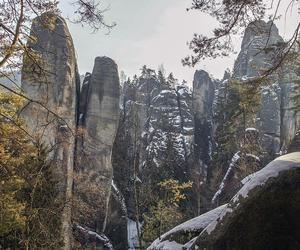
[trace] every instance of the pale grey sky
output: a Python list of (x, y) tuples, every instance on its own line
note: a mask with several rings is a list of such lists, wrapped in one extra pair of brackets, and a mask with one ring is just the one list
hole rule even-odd
[[(93, 34), (86, 28), (68, 22), (77, 53), (79, 68), (81, 74), (92, 70), (95, 56), (108, 56), (115, 60), (119, 67), (120, 72), (122, 69), (126, 75), (131, 76), (139, 73), (139, 70), (144, 64), (156, 70), (160, 64), (163, 64), (167, 72), (172, 72), (180, 81), (184, 79), (191, 83), (195, 69), (204, 69), (217, 78), (221, 78), (226, 68), (231, 69), (236, 55), (229, 57), (210, 60), (206, 60), (198, 64), (195, 68), (183, 67), (180, 60), (189, 54), (187, 43), (192, 37), (194, 33), (201, 33), (209, 35), (212, 30), (217, 24), (215, 20), (208, 16), (197, 11), (191, 11), (187, 12), (185, 8), (190, 7), (192, 0), (104, 0), (103, 8), (110, 6), (110, 10), (106, 12), (105, 17), (107, 22), (116, 22), (117, 26), (108, 34), (104, 30)], [(284, 17), (276, 23), (279, 28), (281, 34), (287, 38), (291, 35), (293, 30), (300, 19), (298, 14), (295, 10), (293, 13), (288, 12), (288, 19), (285, 23)], [(62, 0), (61, 7), (65, 16), (72, 14), (68, 0)], [(241, 36), (235, 38), (235, 42), (236, 50), (239, 51)], [(282, 0), (281, 10), (286, 9), (287, 4), (291, 0)]]

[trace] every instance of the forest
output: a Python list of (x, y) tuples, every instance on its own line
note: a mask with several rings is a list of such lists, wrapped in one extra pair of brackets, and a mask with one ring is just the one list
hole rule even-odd
[[(152, 2), (132, 0), (128, 5), (119, 0), (109, 5), (110, 0), (0, 0), (0, 249), (15, 250), (55, 249), (70, 250), (165, 250), (300, 249), (300, 0), (185, 0), (186, 9), (178, 1)], [(166, 27), (163, 39), (170, 37), (166, 46), (151, 47), (147, 37), (153, 31), (149, 27), (160, 29), (164, 27), (160, 21), (168, 18), (173, 22), (180, 37), (186, 29), (194, 36), (184, 37), (188, 44), (182, 44), (181, 52)], [(201, 23), (192, 23), (186, 28), (184, 18), (189, 15), (198, 16)], [(156, 49), (161, 56), (156, 62), (157, 69), (145, 58), (157, 55)], [(188, 53), (175, 64), (173, 55), (185, 53), (186, 46)], [(129, 20), (130, 27), (110, 20)], [(226, 65), (222, 58), (232, 58), (232, 65)], [(134, 20), (140, 15), (152, 22)], [(224, 71), (222, 77), (216, 76), (220, 69)], [(156, 30), (152, 35), (162, 39)], [(167, 14), (175, 12), (183, 16)], [(215, 27), (206, 33), (213, 23)], [(167, 47), (173, 48), (171, 55)]]

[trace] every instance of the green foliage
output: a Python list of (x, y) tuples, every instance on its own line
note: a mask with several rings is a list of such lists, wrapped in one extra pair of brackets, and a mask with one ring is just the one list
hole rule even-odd
[(62, 206), (58, 198), (57, 182), (54, 173), (54, 165), (47, 159), (49, 153), (45, 147), (31, 141), (21, 118), (17, 115), (17, 111), (22, 105), (22, 99), (7, 92), (0, 92), (0, 249), (57, 249), (61, 244), (59, 235), (60, 229), (59, 217)]
[(177, 208), (171, 205), (166, 205), (161, 199), (155, 206), (151, 206), (148, 213), (143, 214), (144, 223), (142, 229), (142, 237), (145, 242), (151, 242), (162, 235), (162, 234), (178, 224), (182, 221), (183, 215), (179, 212)]
[(192, 187), (192, 181), (181, 183), (177, 180), (172, 179), (168, 179), (163, 181), (158, 184), (161, 189), (163, 192), (164, 201), (178, 207), (180, 201), (186, 199), (186, 195), (183, 192), (184, 190), (189, 189)]
[(214, 155), (212, 164), (213, 168), (213, 177), (211, 185), (213, 190), (220, 183), (220, 179), (224, 176), (225, 166), (226, 168), (234, 153), (240, 150), (241, 144), (245, 137), (245, 129), (248, 127), (255, 127), (256, 117), (261, 100), (260, 87), (267, 84), (267, 80), (261, 80), (258, 81), (248, 82), (233, 80), (229, 80), (226, 84), (224, 91), (218, 98), (215, 117), (219, 125), (216, 131), (216, 141), (217, 149)]
[(149, 211), (143, 214), (144, 223), (142, 229), (142, 237), (145, 242), (151, 242), (162, 235), (165, 232), (169, 230), (180, 223), (184, 218), (183, 214), (179, 209), (179, 203), (187, 198), (183, 192), (192, 187), (192, 182), (181, 183), (177, 180), (171, 179), (167, 179), (157, 184), (160, 188), (159, 196), (154, 204), (150, 206)]

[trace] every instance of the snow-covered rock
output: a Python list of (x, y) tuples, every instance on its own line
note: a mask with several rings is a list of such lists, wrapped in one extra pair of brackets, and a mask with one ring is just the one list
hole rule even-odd
[(259, 171), (246, 177), (242, 182), (243, 186), (232, 199), (225, 209), (221, 212), (217, 218), (213, 221), (203, 230), (198, 238), (190, 249), (236, 249), (242, 246), (245, 249), (296, 249), (299, 243), (298, 236), (300, 232), (300, 221), (299, 210), (300, 200), (299, 196), (300, 190), (300, 152), (294, 152), (277, 158)]
[[(187, 221), (175, 227), (161, 236), (160, 238), (155, 240), (147, 250), (157, 250), (182, 249), (183, 246), (188, 243), (196, 237), (202, 230), (219, 216), (221, 212), (225, 209), (227, 205), (223, 205), (197, 217)], [(170, 248), (174, 246), (176, 248)]]

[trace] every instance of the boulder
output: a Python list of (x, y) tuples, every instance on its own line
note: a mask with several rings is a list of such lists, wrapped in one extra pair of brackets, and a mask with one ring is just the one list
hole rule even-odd
[(146, 250), (166, 250), (171, 249), (173, 250), (175, 245), (179, 249), (181, 249), (188, 244), (200, 234), (210, 223), (216, 219), (227, 205), (223, 205), (199, 216), (189, 220), (175, 227), (169, 231), (165, 233), (159, 238), (154, 241)]
[(205, 228), (197, 239), (189, 249), (275, 249), (299, 249), (300, 245), (299, 237), (300, 231), (299, 225), (300, 221), (299, 211), (300, 201), (300, 152), (295, 152), (280, 157), (274, 160), (261, 170), (247, 177), (243, 181), (244, 185), (223, 210), (218, 217)]

